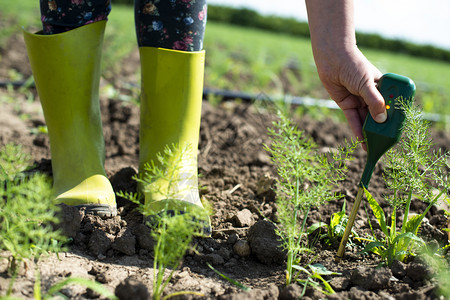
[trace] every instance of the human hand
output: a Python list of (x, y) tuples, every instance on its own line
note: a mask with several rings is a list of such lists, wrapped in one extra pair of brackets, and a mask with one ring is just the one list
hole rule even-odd
[[(369, 111), (376, 122), (384, 122), (387, 116), (383, 98), (376, 87), (376, 83), (382, 75), (380, 71), (367, 60), (357, 47), (354, 23), (354, 5), (353, 0), (306, 0), (308, 15), (308, 20), (311, 36), (311, 42), (314, 58), (321, 81), (331, 97), (343, 111), (354, 133), (359, 140), (363, 141), (362, 127), (368, 111)], [(362, 148), (367, 149), (364, 143)]]
[[(355, 45), (354, 50), (336, 55), (331, 55), (323, 53), (319, 50), (315, 51), (316, 63), (319, 77), (330, 96), (342, 110), (355, 136), (361, 141), (364, 139), (362, 129), (367, 114), (369, 111), (375, 121), (381, 123), (385, 121), (387, 116), (386, 114), (385, 103), (382, 96), (376, 88), (376, 84), (382, 74), (376, 67), (372, 65)], [(362, 148), (367, 149), (364, 143)]]

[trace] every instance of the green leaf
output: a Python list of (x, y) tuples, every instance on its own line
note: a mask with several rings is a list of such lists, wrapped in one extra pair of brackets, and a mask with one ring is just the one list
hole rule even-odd
[(310, 276), (311, 274), (307, 269), (298, 265), (293, 265), (292, 268), (297, 270), (302, 271), (306, 273)]
[(397, 251), (394, 256), (394, 258), (400, 261), (403, 261), (404, 256), (408, 255), (409, 253), (410, 255), (410, 252), (406, 250), (400, 250), (402, 251)]
[(329, 226), (325, 223), (323, 222), (313, 223), (309, 228), (308, 226), (307, 233), (308, 235), (314, 232), (315, 231), (319, 228), (323, 227), (327, 228)]
[(394, 206), (391, 218), (390, 235), (391, 238), (395, 236), (396, 232), (396, 209)]
[(380, 247), (382, 247), (385, 245), (381, 242), (377, 241), (373, 242), (371, 242), (368, 244), (366, 246), (360, 253), (360, 254), (370, 252), (368, 251), (372, 251), (372, 249)]
[(309, 265), (309, 267), (312, 271), (313, 273), (321, 275), (341, 275), (341, 273), (333, 272), (334, 271), (329, 271), (324, 265), (317, 263), (318, 264)]
[(423, 215), (422, 214), (420, 215), (415, 215), (410, 218), (407, 223), (405, 229), (406, 232), (408, 232), (412, 233), (416, 235), (421, 224), (423, 219)]
[(382, 230), (387, 237), (389, 235), (386, 223), (386, 220), (384, 212), (381, 207), (378, 203), (372, 196), (367, 189), (364, 188), (364, 191), (370, 206)]
[(343, 223), (343, 219), (345, 216), (345, 211), (341, 211), (337, 213), (334, 213), (331, 219), (330, 223), (330, 227), (332, 228), (336, 228), (342, 221)]
[(319, 274), (315, 274), (314, 273), (313, 278), (316, 278), (322, 281), (322, 283), (324, 286), (326, 290), (326, 291), (321, 290), (319, 289), (321, 292), (327, 295), (334, 294), (335, 292), (332, 288), (330, 284)]
[(415, 234), (411, 232), (406, 232), (399, 235), (393, 240), (393, 245), (401, 240), (406, 239), (410, 239), (416, 241), (420, 243), (425, 244), (424, 240), (423, 239), (419, 237)]
[(35, 275), (34, 292), (33, 290), (34, 298), (36, 300), (40, 300), (42, 299), (41, 286), (41, 279), (40, 272), (37, 270), (36, 269)]
[(208, 263), (207, 262), (208, 267), (212, 269), (213, 271), (226, 280), (232, 284), (245, 291), (250, 291), (251, 289), (246, 286), (235, 280), (230, 278), (217, 270)]
[(405, 231), (408, 232), (412, 232), (415, 234), (417, 234), (418, 230), (423, 219), (433, 205), (435, 203), (431, 202), (423, 212), (422, 214), (411, 217), (408, 221), (406, 225)]
[(5, 248), (10, 251), (10, 252), (14, 254), (16, 253), (15, 248), (14, 242), (13, 244), (9, 239), (5, 239), (3, 240), (2, 241), (2, 242)]
[(44, 299), (50, 299), (50, 297), (68, 285), (73, 284), (78, 284), (91, 289), (96, 292), (109, 299), (118, 300), (118, 298), (101, 284), (97, 282), (83, 278), (73, 277), (68, 278), (59, 282), (51, 287), (48, 292), (44, 297)]

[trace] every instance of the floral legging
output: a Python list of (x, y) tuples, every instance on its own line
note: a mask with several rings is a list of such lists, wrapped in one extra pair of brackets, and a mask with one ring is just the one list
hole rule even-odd
[[(134, 0), (135, 12), (135, 22), (138, 45), (148, 47), (155, 47), (187, 51), (198, 51), (203, 49), (203, 38), (205, 29), (207, 13), (207, 7), (206, 0)], [(55, 34), (60, 33), (91, 23), (102, 20), (106, 20), (111, 10), (111, 5), (110, 0), (40, 0), (41, 18), (44, 34)]]

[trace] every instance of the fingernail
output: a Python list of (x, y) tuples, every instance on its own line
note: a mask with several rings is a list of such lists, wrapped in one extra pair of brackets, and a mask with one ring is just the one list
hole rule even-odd
[(385, 112), (383, 113), (378, 114), (375, 118), (375, 121), (378, 123), (382, 123), (386, 121), (387, 117), (387, 113)]

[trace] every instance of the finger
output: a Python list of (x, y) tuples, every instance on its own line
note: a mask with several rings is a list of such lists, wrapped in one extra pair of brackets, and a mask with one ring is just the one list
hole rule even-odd
[[(367, 106), (364, 102), (362, 98), (351, 94), (348, 94), (345, 98), (340, 101), (336, 101), (336, 102), (343, 112), (354, 134), (358, 141), (363, 141), (364, 139), (362, 129), (366, 116), (368, 112)], [(363, 149), (366, 150), (366, 146), (363, 142), (362, 145)]]
[(373, 84), (369, 84), (364, 86), (360, 93), (365, 102), (368, 106), (369, 111), (372, 117), (375, 121), (379, 123), (383, 123), (387, 118), (387, 114), (384, 100), (381, 94), (376, 87), (374, 81)]
[[(366, 106), (359, 108), (358, 111), (360, 118), (362, 124), (364, 124), (364, 123), (369, 112), (368, 107)], [(363, 102), (363, 100), (361, 97), (361, 102)]]
[[(361, 122), (363, 125), (364, 127), (364, 123), (366, 119), (368, 112), (368, 108), (366, 107), (363, 108), (358, 110), (358, 111), (360, 118)], [(363, 150), (367, 152), (367, 146), (365, 142), (362, 142), (361, 145), (363, 149)], [(360, 139), (358, 138), (359, 141), (364, 141), (364, 137), (362, 138)], [(364, 134), (362, 135), (364, 136)]]
[(363, 131), (362, 132), (363, 122), (360, 113), (357, 109), (347, 109), (349, 110), (344, 110), (343, 112), (353, 132), (353, 133), (357, 139), (357, 140), (362, 141), (364, 140)]

